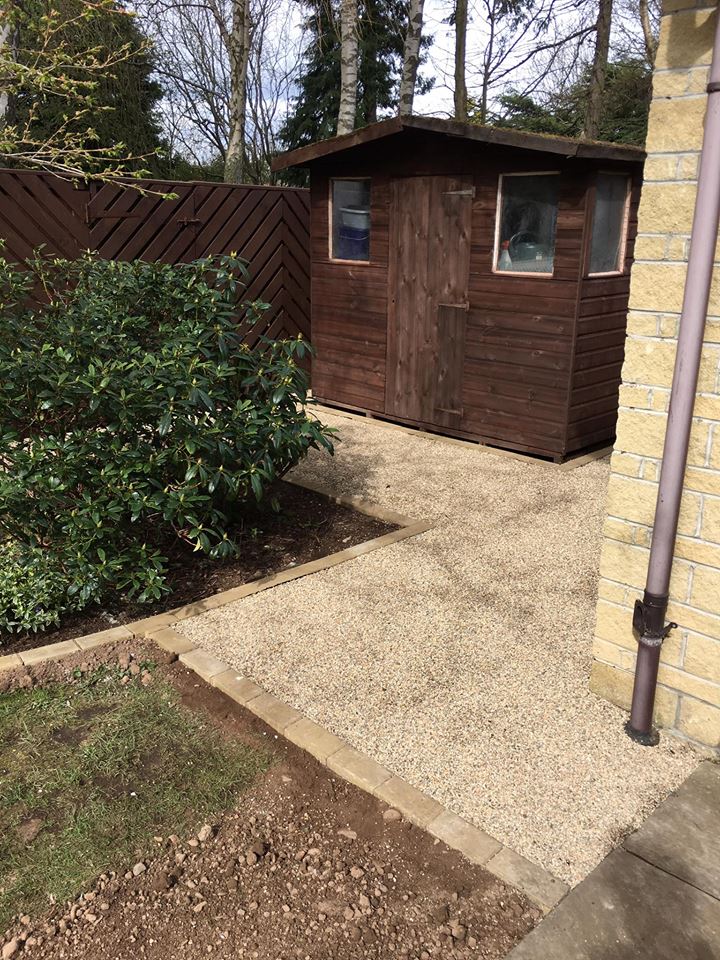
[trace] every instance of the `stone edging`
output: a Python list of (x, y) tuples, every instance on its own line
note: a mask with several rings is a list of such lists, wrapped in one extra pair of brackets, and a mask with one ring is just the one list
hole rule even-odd
[(180, 661), (204, 680), (256, 716), (288, 740), (309, 753), (335, 774), (396, 809), (408, 820), (459, 852), (468, 859), (522, 892), (546, 914), (568, 893), (568, 886), (540, 867), (530, 862), (486, 833), (450, 811), (397, 776), (377, 762), (305, 716), (171, 628), (166, 628), (148, 636), (165, 650), (178, 655)]
[(106, 643), (127, 639), (147, 637), (154, 631), (169, 627), (174, 624), (287, 582), (318, 572), (429, 530), (432, 526), (429, 522), (413, 519), (355, 496), (346, 497), (334, 495), (318, 484), (304, 481), (294, 480), (288, 482), (320, 494), (335, 502), (389, 523), (397, 524), (399, 529), (310, 562), (291, 567), (259, 579), (215, 594), (200, 601), (175, 608), (164, 613), (86, 636), (43, 646), (16, 654), (0, 655), (0, 671), (33, 665), (49, 659), (55, 659)]
[(56, 659), (113, 642), (145, 637), (168, 652), (177, 656), (182, 664), (293, 743), (310, 754), (335, 774), (398, 810), (406, 819), (523, 893), (545, 913), (553, 909), (569, 890), (567, 885), (421, 792), (372, 759), (282, 701), (170, 627), (166, 627), (137, 634), (124, 626), (96, 634), (35, 649), (20, 655), (0, 656), (0, 671)]
[(299, 485), (328, 497), (335, 502), (399, 526), (397, 530), (319, 559), (277, 573), (161, 614), (89, 635), (0, 657), (0, 671), (35, 665), (118, 641), (147, 638), (178, 657), (183, 664), (295, 744), (309, 753), (334, 773), (398, 810), (406, 819), (523, 893), (546, 914), (569, 892), (566, 884), (450, 811), (345, 742), (172, 629), (173, 624), (286, 582), (323, 570), (428, 530), (432, 525), (425, 521), (416, 521), (356, 497), (334, 496), (318, 485), (309, 482), (291, 481)]

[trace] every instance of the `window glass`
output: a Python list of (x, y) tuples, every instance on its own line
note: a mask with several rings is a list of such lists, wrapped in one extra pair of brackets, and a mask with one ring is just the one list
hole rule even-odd
[(625, 175), (611, 174), (599, 174), (596, 181), (595, 203), (593, 219), (589, 273), (604, 273), (617, 272), (623, 270), (624, 250), (624, 234), (626, 203), (628, 191), (628, 179)]
[(341, 260), (370, 261), (370, 180), (332, 180), (332, 258)]
[(558, 202), (559, 175), (528, 175), (504, 175), (501, 182), (500, 221), (496, 266), (498, 271), (552, 274), (553, 268)]

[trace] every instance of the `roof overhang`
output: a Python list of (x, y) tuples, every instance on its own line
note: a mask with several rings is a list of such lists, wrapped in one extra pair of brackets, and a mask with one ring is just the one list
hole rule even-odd
[(627, 145), (554, 136), (430, 117), (409, 116), (405, 117), (395, 117), (372, 124), (342, 136), (316, 142), (279, 155), (272, 161), (272, 170), (278, 171), (294, 166), (306, 166), (315, 161), (390, 136), (413, 130), (478, 142), (553, 154), (569, 157), (642, 163), (646, 154), (641, 148)]

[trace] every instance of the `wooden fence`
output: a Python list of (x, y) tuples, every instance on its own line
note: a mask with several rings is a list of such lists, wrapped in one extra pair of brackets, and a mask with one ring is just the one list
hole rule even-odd
[[(251, 344), (263, 333), (272, 337), (301, 335), (310, 340), (310, 271), (309, 200), (308, 191), (287, 188), (195, 182), (142, 181), (142, 186), (157, 192), (144, 195), (131, 187), (63, 180), (45, 173), (0, 169), (0, 236), (5, 242), (4, 257), (21, 262), (41, 246), (49, 253), (72, 259), (89, 249), (98, 252), (103, 258), (120, 260), (141, 259), (171, 263), (187, 262), (202, 256), (234, 252), (248, 262), (251, 276), (247, 297), (271, 304), (260, 323), (246, 334)], [(158, 192), (177, 194), (177, 199), (161, 199)]]

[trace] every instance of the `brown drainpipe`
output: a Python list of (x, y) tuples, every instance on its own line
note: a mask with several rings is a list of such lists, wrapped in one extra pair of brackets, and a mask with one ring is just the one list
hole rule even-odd
[(633, 739), (644, 745), (655, 745), (659, 738), (652, 725), (652, 720), (662, 641), (676, 624), (665, 624), (669, 587), (702, 349), (720, 215), (720, 13), (717, 17), (714, 47), (709, 82), (704, 134), (698, 176), (697, 191), (676, 356), (646, 584), (643, 600), (636, 601), (632, 625), (639, 643), (630, 718), (625, 729)]

